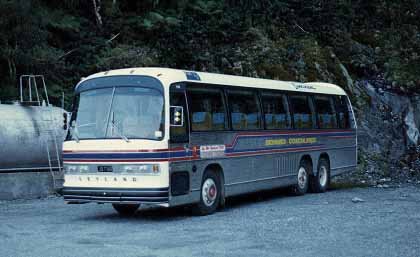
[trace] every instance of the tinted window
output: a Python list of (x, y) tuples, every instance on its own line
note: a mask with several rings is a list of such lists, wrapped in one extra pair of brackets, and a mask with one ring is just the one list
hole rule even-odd
[(191, 107), (191, 113), (192, 131), (214, 131), (223, 130), (227, 129), (227, 117), (224, 104), (222, 90), (196, 89), (190, 89), (189, 92), (189, 96), (191, 100), (190, 109)]
[(261, 120), (261, 115), (258, 98), (254, 92), (240, 91), (228, 91), (228, 101), (231, 114), (232, 128), (236, 130), (248, 130), (259, 129), (262, 127)]
[(330, 96), (315, 96), (315, 102), (318, 118), (320, 128), (337, 128), (338, 124), (337, 123), (337, 117), (335, 111), (333, 98)]
[(335, 99), (336, 106), (336, 110), (338, 118), (339, 127), (345, 129), (346, 129), (350, 128), (349, 113), (350, 112), (346, 97), (344, 96), (336, 96)]
[(174, 142), (187, 142), (188, 140), (188, 130), (187, 113), (186, 103), (185, 98), (185, 94), (182, 92), (171, 92), (170, 97), (170, 105), (173, 106), (182, 106), (184, 109), (184, 121), (183, 126), (176, 127), (171, 125), (170, 129), (170, 133), (171, 141)]
[(290, 99), (293, 110), (294, 123), (294, 127), (298, 129), (307, 129), (314, 128), (316, 123), (315, 115), (314, 114), (313, 107), (308, 96), (302, 95), (293, 95), (289, 97), (291, 98)]
[(267, 92), (263, 92), (262, 95), (263, 109), (265, 120), (265, 129), (285, 129), (291, 127), (290, 116), (288, 108), (287, 98), (285, 95)]

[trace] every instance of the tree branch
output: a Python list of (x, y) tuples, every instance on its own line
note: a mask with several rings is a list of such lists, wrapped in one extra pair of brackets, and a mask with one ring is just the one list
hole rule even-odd
[(102, 18), (99, 12), (101, 8), (101, 0), (92, 0), (95, 15), (97, 24), (100, 27), (102, 27)]
[(296, 21), (295, 24), (301, 31), (305, 33), (309, 33), (309, 32), (305, 30), (298, 24), (297, 23)]

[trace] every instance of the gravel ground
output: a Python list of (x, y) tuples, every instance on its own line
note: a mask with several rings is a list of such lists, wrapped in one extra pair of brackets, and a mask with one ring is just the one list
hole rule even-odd
[(141, 210), (133, 218), (121, 218), (115, 213), (110, 205), (87, 204), (83, 205), (67, 205), (59, 198), (25, 201), (0, 202), (0, 256), (40, 256), (44, 257), (79, 256), (294, 256), (420, 256), (420, 188), (412, 186), (406, 186), (399, 188), (360, 188), (332, 190), (324, 194), (308, 194), (302, 197), (292, 197), (280, 190), (248, 195), (229, 200), (226, 209), (213, 215), (202, 217), (192, 217), (187, 208)]

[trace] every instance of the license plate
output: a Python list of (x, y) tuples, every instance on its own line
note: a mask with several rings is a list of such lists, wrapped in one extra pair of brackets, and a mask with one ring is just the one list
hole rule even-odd
[(113, 167), (111, 166), (98, 166), (98, 172), (113, 172)]

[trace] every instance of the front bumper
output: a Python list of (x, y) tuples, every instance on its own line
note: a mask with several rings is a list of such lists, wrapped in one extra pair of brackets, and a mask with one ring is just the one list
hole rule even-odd
[(152, 204), (164, 206), (169, 206), (169, 188), (154, 188), (132, 189), (124, 189), (102, 188), (73, 187), (64, 187), (61, 192), (63, 196), (65, 201), (75, 203), (85, 203), (89, 202), (108, 203), (124, 203), (147, 204)]

